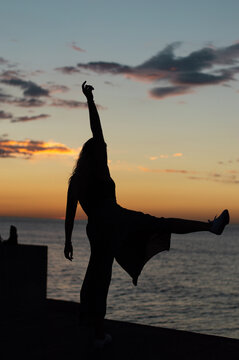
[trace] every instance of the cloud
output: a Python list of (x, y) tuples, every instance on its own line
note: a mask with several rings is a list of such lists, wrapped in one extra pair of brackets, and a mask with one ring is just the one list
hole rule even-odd
[(7, 95), (0, 93), (0, 103), (8, 104), (26, 108), (37, 107), (41, 107), (47, 104), (46, 103), (46, 102), (36, 98), (16, 98), (9, 95)]
[(70, 90), (69, 87), (68, 87), (64, 85), (60, 85), (55, 84), (51, 85), (48, 85), (48, 87), (50, 94), (61, 93), (65, 93), (69, 91)]
[(73, 108), (87, 108), (87, 103), (74, 100), (55, 99), (54, 99), (53, 98), (51, 105), (52, 106), (58, 107)]
[(35, 76), (40, 75), (45, 73), (45, 71), (41, 70), (35, 70), (36, 71), (32, 71), (30, 74), (31, 76)]
[(30, 116), (23, 116), (12, 119), (11, 122), (15, 123), (16, 122), (25, 122), (37, 120), (41, 119), (45, 119), (50, 117), (50, 115), (44, 114), (39, 114), (41, 115), (32, 116), (28, 117)]
[(17, 158), (30, 159), (34, 155), (64, 155), (75, 156), (78, 152), (79, 149), (72, 149), (63, 144), (55, 142), (51, 142), (37, 141), (28, 139), (20, 141), (5, 139), (0, 139), (0, 158)]
[(65, 67), (61, 67), (55, 68), (55, 70), (63, 73), (63, 74), (67, 74), (80, 73), (80, 71), (77, 67), (71, 66), (63, 66)]
[(6, 85), (12, 86), (16, 86), (21, 88), (25, 91), (22, 93), (26, 96), (35, 97), (45, 96), (49, 96), (49, 90), (45, 89), (41, 87), (35, 83), (31, 81), (26, 81), (21, 79), (17, 77), (13, 77), (6, 79), (2, 79), (1, 82), (2, 83)]
[(159, 173), (176, 174), (180, 174), (185, 175), (187, 179), (193, 180), (218, 182), (228, 184), (239, 184), (239, 171), (232, 170), (225, 173), (220, 173), (201, 171), (197, 171), (181, 169), (153, 169), (141, 166), (138, 166), (138, 168), (141, 172), (150, 173)]
[(191, 173), (195, 174), (196, 173), (195, 171), (191, 171), (178, 169), (152, 169), (140, 166), (138, 166), (138, 169), (143, 172), (160, 173), (174, 173), (189, 174), (193, 174)]
[(20, 70), (5, 70), (7, 71), (3, 71), (0, 75), (1, 80), (2, 79), (9, 80), (12, 78), (18, 78), (19, 76), (23, 76)]
[(2, 89), (0, 89), (0, 102), (3, 102), (8, 99), (12, 97), (11, 96), (7, 94), (3, 93)]
[(24, 107), (40, 107), (46, 105), (46, 102), (39, 99), (31, 98), (28, 99), (24, 98), (19, 98), (21, 99), (13, 99), (13, 101), (11, 103), (17, 106)]
[(231, 176), (229, 176), (225, 174), (223, 175), (222, 173), (221, 175), (217, 174), (208, 174), (205, 176), (188, 176), (187, 178), (191, 180), (207, 181), (211, 181), (216, 182), (227, 184), (239, 184), (239, 179), (238, 177), (233, 175)]
[(230, 46), (221, 48), (217, 48), (210, 46), (194, 51), (187, 55), (183, 56), (175, 56), (175, 50), (182, 44), (178, 42), (167, 46), (157, 54), (141, 64), (137, 66), (130, 66), (112, 62), (104, 62), (102, 61), (77, 64), (78, 68), (92, 71), (101, 74), (108, 73), (114, 75), (123, 75), (130, 79), (140, 81), (154, 83), (167, 82), (169, 86), (155, 86), (149, 92), (150, 96), (156, 99), (163, 99), (170, 96), (175, 96), (192, 93), (194, 87), (203, 86), (225, 84), (235, 79), (235, 75), (239, 72), (239, 66), (237, 66), (239, 58), (239, 42)]
[(152, 161), (159, 159), (158, 158), (158, 156), (151, 156), (148, 158)]
[(73, 49), (80, 52), (85, 52), (85, 50), (78, 46), (74, 40), (73, 42), (72, 42), (69, 44), (67, 45), (69, 46)]
[[(74, 100), (69, 100), (53, 98), (50, 94), (57, 93), (64, 93), (70, 90), (66, 85), (48, 84), (48, 89), (44, 89), (39, 87), (34, 83), (17, 78), (10, 78), (8, 79), (2, 79), (1, 81), (2, 83), (14, 86), (18, 86), (26, 90), (24, 92), (25, 97), (19, 98), (4, 93), (2, 89), (0, 89), (0, 103), (5, 104), (28, 108), (36, 107), (40, 107), (48, 105), (46, 101), (44, 101), (38, 97), (44, 96), (52, 100), (50, 106), (59, 107), (63, 107), (71, 109), (77, 108), (81, 108), (85, 109), (88, 108), (87, 104), (88, 103)], [(98, 109), (105, 110), (106, 108), (98, 104), (96, 105)]]
[(46, 101), (44, 101), (36, 97), (17, 98), (11, 95), (4, 93), (2, 89), (0, 89), (0, 103), (4, 104), (13, 105), (21, 107), (25, 107), (29, 108), (34, 107), (40, 107), (46, 105)]
[(83, 64), (81, 63), (77, 64), (78, 68), (93, 71), (99, 73), (110, 73), (114, 75), (121, 74), (126, 74), (126, 75), (131, 73), (131, 68), (130, 66), (122, 65), (118, 63), (110, 62), (105, 62), (99, 61), (101, 62), (91, 62), (87, 64)]
[[(233, 71), (231, 71), (221, 70), (221, 74), (217, 75), (205, 73), (195, 72), (186, 72), (178, 74), (176, 78), (175, 76), (174, 82), (177, 83), (185, 85), (185, 86), (190, 85), (200, 86), (201, 85), (211, 85), (218, 84), (222, 83), (226, 81), (233, 80)], [(237, 68), (234, 68), (234, 72), (236, 73), (235, 69)]]
[(111, 86), (115, 86), (112, 82), (108, 81), (104, 81), (105, 84)]
[(168, 86), (166, 87), (159, 87), (151, 89), (149, 92), (150, 97), (154, 98), (155, 99), (163, 99), (167, 97), (176, 96), (180, 95), (193, 93), (193, 92), (189, 87), (183, 86)]
[(0, 65), (4, 65), (8, 64), (8, 61), (2, 57), (0, 57)]
[(239, 160), (239, 159), (235, 159), (231, 160), (224, 160), (218, 161), (218, 164), (221, 165), (228, 166), (228, 164), (233, 164), (231, 163), (238, 162)]
[(12, 119), (12, 117), (13, 117), (11, 113), (7, 113), (1, 110), (0, 111), (0, 120), (4, 119), (2, 120), (8, 119)]
[(228, 173), (233, 174), (239, 174), (239, 170), (232, 170), (228, 171)]
[(157, 158), (164, 159), (171, 157), (182, 157), (183, 155), (183, 153), (175, 153), (171, 155), (163, 154), (162, 154), (158, 156), (151, 156), (150, 155), (149, 160), (153, 161), (159, 159)]
[[(79, 108), (88, 109), (88, 106), (86, 102), (76, 101), (77, 100), (72, 100), (56, 99), (56, 98), (52, 100), (51, 106), (60, 107), (68, 108), (72, 109)], [(106, 108), (98, 104), (96, 104), (97, 108), (103, 110), (107, 109)]]

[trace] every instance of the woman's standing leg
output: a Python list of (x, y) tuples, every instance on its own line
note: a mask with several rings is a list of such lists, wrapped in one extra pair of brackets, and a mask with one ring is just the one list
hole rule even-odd
[(95, 329), (95, 334), (96, 338), (100, 338), (104, 337), (104, 319), (106, 312), (107, 298), (112, 272), (112, 266), (114, 258), (110, 240), (106, 237), (104, 237), (94, 229), (93, 230), (88, 227), (87, 230), (87, 234), (89, 238), (91, 247), (91, 255), (81, 290), (80, 296), (81, 310), (81, 314), (82, 318), (89, 322)]

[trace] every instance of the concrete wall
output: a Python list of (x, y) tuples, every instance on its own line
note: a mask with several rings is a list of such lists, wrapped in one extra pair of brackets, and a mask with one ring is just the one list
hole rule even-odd
[(4, 243), (0, 245), (0, 302), (12, 305), (21, 305), (39, 303), (46, 299), (47, 289), (47, 246), (23, 245), (9, 245)]

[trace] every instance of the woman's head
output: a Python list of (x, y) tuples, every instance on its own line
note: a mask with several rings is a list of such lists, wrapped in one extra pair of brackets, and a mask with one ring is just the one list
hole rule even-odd
[(70, 179), (75, 175), (86, 174), (84, 175), (89, 175), (92, 171), (94, 166), (96, 150), (95, 141), (92, 137), (90, 139), (86, 141), (81, 150), (81, 151), (77, 160), (71, 176)]
[(94, 159), (95, 155), (95, 142), (94, 138), (91, 138), (85, 142), (83, 146), (79, 155), (79, 158), (84, 158), (89, 160), (89, 161)]

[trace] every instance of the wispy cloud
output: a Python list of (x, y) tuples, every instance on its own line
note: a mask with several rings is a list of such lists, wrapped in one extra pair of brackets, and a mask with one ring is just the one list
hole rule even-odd
[(58, 107), (71, 108), (87, 108), (87, 103), (74, 100), (55, 99), (54, 99), (53, 98), (51, 105), (52, 106)]
[[(58, 107), (71, 108), (69, 109), (80, 108), (87, 109), (88, 107), (87, 103), (85, 102), (84, 102), (73, 100), (58, 99), (54, 98), (52, 101), (51, 106)], [(96, 104), (97, 108), (103, 110), (107, 109), (106, 108), (98, 104)]]
[(65, 93), (69, 91), (70, 90), (69, 87), (68, 87), (64, 85), (50, 84), (51, 85), (47, 85), (48, 91), (49, 89), (50, 94), (63, 93)]
[(8, 60), (7, 60), (2, 57), (0, 57), (0, 65), (4, 65), (8, 64)]
[(203, 176), (188, 176), (188, 179), (193, 180), (206, 181), (210, 181), (222, 183), (229, 184), (239, 184), (239, 177), (235, 175), (221, 174), (210, 174), (210, 173)]
[(105, 84), (111, 86), (115, 86), (114, 83), (113, 83), (110, 81), (104, 81)]
[(13, 117), (11, 113), (6, 113), (5, 111), (1, 110), (0, 111), (0, 120), (11, 119), (13, 118), (11, 117)]
[(239, 72), (238, 59), (239, 61), (239, 45), (238, 43), (222, 48), (217, 48), (210, 46), (192, 52), (185, 56), (175, 56), (175, 50), (182, 44), (178, 42), (167, 46), (157, 54), (148, 60), (139, 65), (134, 67), (113, 62), (107, 62), (101, 61), (85, 63), (80, 63), (77, 65), (78, 69), (83, 69), (92, 71), (101, 74), (108, 73), (114, 75), (123, 75), (130, 79), (153, 83), (167, 82), (167, 86), (155, 86), (149, 91), (149, 95), (156, 99), (163, 99), (166, 97), (192, 93), (196, 87), (203, 86), (225, 84), (235, 79), (235, 75)]
[(50, 117), (50, 115), (44, 114), (37, 115), (33, 116), (26, 116), (14, 117), (12, 113), (8, 113), (2, 110), (0, 112), (0, 120), (9, 120), (13, 123), (22, 122), (35, 121), (33, 120), (45, 119)]
[(78, 153), (79, 149), (72, 149), (63, 144), (55, 142), (51, 142), (37, 141), (28, 139), (19, 141), (2, 138), (0, 138), (0, 158), (17, 158), (30, 159), (34, 155), (48, 155), (46, 156), (55, 155), (53, 156), (60, 155), (65, 155), (74, 156)]
[(55, 70), (61, 72), (61, 73), (70, 75), (76, 73), (80, 73), (80, 72), (79, 68), (72, 66), (63, 66), (65, 67), (61, 67), (55, 68)]
[(46, 101), (44, 101), (38, 98), (17, 98), (7, 94), (0, 92), (0, 103), (5, 104), (17, 106), (26, 108), (39, 107), (46, 105)]
[(142, 172), (149, 173), (157, 173), (178, 174), (185, 175), (187, 179), (193, 180), (204, 181), (210, 181), (223, 183), (228, 184), (239, 184), (239, 171), (235, 170), (224, 172), (218, 173), (220, 172), (218, 172), (196, 171), (183, 169), (164, 169), (158, 168), (154, 169), (146, 167), (140, 166), (138, 166), (138, 170)]
[(180, 153), (175, 153), (171, 156), (176, 157), (182, 157), (183, 155), (183, 153), (182, 153), (178, 152)]
[[(4, 93), (0, 88), (0, 103), (5, 104), (12, 105), (20, 107), (29, 108), (41, 107), (45, 106), (62, 107), (70, 109), (80, 108), (84, 109), (88, 109), (87, 103), (75, 100), (63, 99), (55, 98), (50, 95), (52, 93), (60, 93), (69, 91), (68, 87), (60, 85), (51, 85), (47, 91), (48, 92), (47, 99), (48, 101), (40, 99), (39, 97), (26, 97), (18, 98), (11, 95)], [(97, 108), (101, 110), (106, 110), (106, 107), (96, 103)]]
[(69, 46), (74, 50), (81, 52), (85, 52), (85, 50), (78, 46), (76, 42), (74, 41), (68, 44), (68, 46)]
[(151, 169), (146, 167), (138, 166), (138, 169), (143, 172), (160, 173), (173, 173), (190, 174), (195, 174), (198, 172), (185, 170), (179, 169)]
[(45, 119), (50, 117), (50, 115), (44, 114), (39, 114), (41, 115), (29, 116), (24, 116), (13, 118), (12, 118), (11, 122), (15, 123), (18, 122), (24, 122), (33, 121), (41, 119)]
[(178, 158), (183, 156), (183, 153), (177, 152), (179, 153), (175, 153), (171, 155), (166, 154), (162, 154), (155, 156), (151, 156), (150, 155), (149, 160), (153, 161), (159, 159), (168, 159), (170, 157), (176, 157)]
[(148, 158), (152, 161), (159, 159), (158, 158), (158, 156), (151, 156)]
[(8, 99), (12, 98), (11, 97), (11, 95), (4, 93), (2, 89), (0, 89), (0, 104), (2, 101), (2, 103)]

